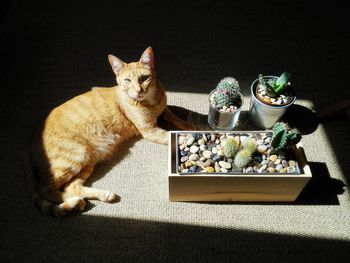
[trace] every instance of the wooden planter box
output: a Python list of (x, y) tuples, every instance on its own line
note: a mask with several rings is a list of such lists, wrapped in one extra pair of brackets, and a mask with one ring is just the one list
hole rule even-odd
[(294, 154), (300, 170), (300, 174), (249, 174), (245, 173), (239, 174), (214, 174), (216, 173), (208, 174), (178, 174), (177, 169), (176, 156), (177, 148), (176, 137), (179, 131), (171, 131), (169, 134), (169, 165), (168, 169), (169, 197), (170, 201), (196, 201), (211, 202), (215, 201), (238, 202), (292, 202), (295, 200), (312, 177), (310, 169), (307, 163), (301, 142), (297, 145)]

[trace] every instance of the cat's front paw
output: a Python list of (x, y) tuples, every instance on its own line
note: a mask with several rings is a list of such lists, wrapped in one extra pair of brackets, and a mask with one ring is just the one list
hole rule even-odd
[(102, 190), (99, 196), (99, 200), (107, 203), (113, 203), (117, 201), (117, 195), (115, 193), (108, 191), (103, 191), (102, 193)]

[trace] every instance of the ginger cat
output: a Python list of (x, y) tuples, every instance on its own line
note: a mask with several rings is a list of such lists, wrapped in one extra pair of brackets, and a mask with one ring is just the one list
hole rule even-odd
[(165, 91), (161, 85), (156, 79), (154, 67), (154, 52), (150, 46), (144, 51), (139, 62), (126, 63), (112, 55), (108, 55), (108, 59), (116, 76), (117, 86), (110, 88), (94, 88), (90, 91), (72, 99), (52, 110), (46, 119), (41, 130), (37, 135), (32, 145), (30, 169), (27, 164), (28, 188), (32, 196), (33, 202), (46, 214), (57, 216), (64, 215), (74, 210), (84, 210), (86, 204), (84, 199), (97, 199), (104, 202), (114, 202), (117, 196), (109, 191), (96, 189), (84, 186), (84, 182), (88, 179), (92, 172), (96, 163), (112, 156), (116, 147), (124, 141), (136, 136), (140, 136), (155, 143), (168, 144), (168, 135), (167, 131), (157, 126), (157, 118), (162, 114), (165, 120), (184, 130), (189, 130), (193, 129), (192, 125), (176, 117), (167, 107)]

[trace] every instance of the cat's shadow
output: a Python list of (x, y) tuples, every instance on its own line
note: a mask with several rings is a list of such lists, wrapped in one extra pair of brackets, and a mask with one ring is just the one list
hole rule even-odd
[[(96, 164), (95, 168), (92, 174), (86, 183), (86, 186), (90, 187), (94, 187), (93, 185), (96, 181), (100, 180), (104, 177), (118, 165), (120, 161), (127, 157), (130, 152), (130, 150), (134, 145), (137, 141), (141, 139), (141, 137), (136, 137), (126, 141), (119, 145), (111, 159)], [(87, 202), (86, 208), (85, 208), (84, 212), (91, 210), (91, 209), (96, 206), (91, 202)], [(116, 200), (112, 203), (117, 203), (121, 201), (121, 197), (117, 195)]]

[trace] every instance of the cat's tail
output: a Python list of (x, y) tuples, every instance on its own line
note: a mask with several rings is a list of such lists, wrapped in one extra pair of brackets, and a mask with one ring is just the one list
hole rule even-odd
[(26, 150), (23, 155), (24, 167), (26, 186), (28, 192), (31, 196), (32, 201), (34, 205), (38, 207), (43, 213), (50, 216), (59, 217), (64, 215), (72, 211), (80, 200), (78, 197), (69, 201), (69, 203), (65, 202), (58, 204), (51, 202), (40, 195), (39, 190), (39, 180), (33, 168), (32, 161), (32, 155), (30, 150)]

